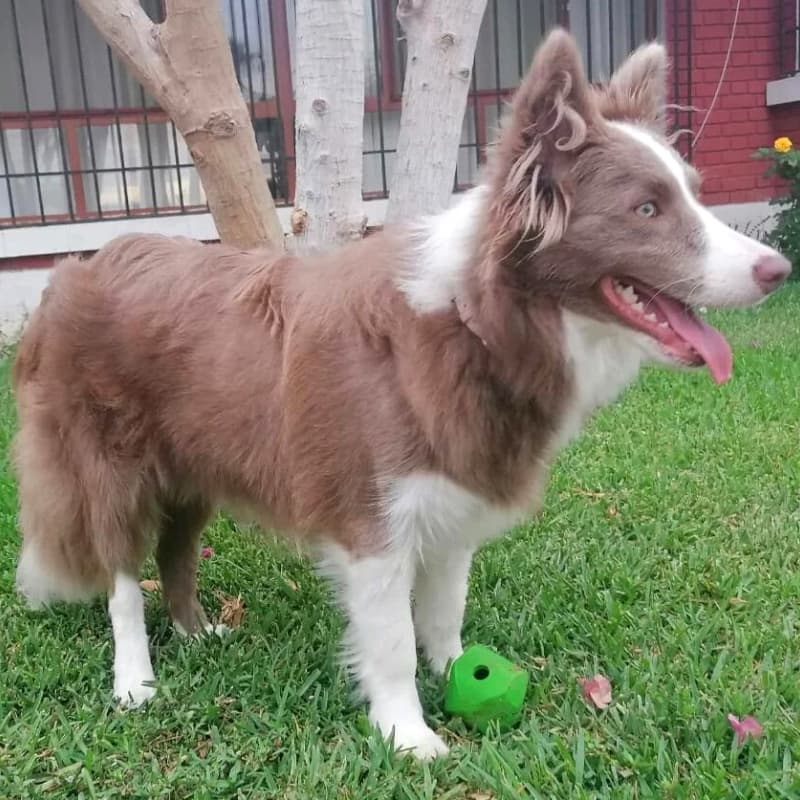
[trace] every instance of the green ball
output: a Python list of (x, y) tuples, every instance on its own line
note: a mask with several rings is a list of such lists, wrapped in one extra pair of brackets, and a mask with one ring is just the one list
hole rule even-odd
[(491, 722), (496, 722), (501, 730), (506, 730), (514, 726), (520, 719), (529, 680), (527, 672), (488, 648), (480, 645), (473, 645), (451, 664), (445, 698), (445, 709), (449, 714), (462, 717), (469, 726), (485, 732)]

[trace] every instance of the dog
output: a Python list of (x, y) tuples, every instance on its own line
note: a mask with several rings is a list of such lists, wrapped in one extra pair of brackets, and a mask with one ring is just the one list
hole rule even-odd
[(460, 638), (471, 558), (478, 547), (535, 511), (552, 458), (597, 408), (614, 400), (646, 363), (707, 368), (719, 384), (731, 377), (733, 355), (725, 339), (691, 308), (747, 306), (775, 291), (791, 272), (789, 262), (773, 250), (724, 226), (698, 200), (699, 176), (669, 145), (664, 121), (667, 60), (663, 46), (649, 43), (633, 53), (603, 86), (590, 85), (570, 34), (557, 29), (545, 39), (514, 98), (482, 183), (439, 215), (384, 230), (335, 252), (304, 257), (146, 235), (118, 238), (87, 260), (71, 257), (60, 262), (20, 344), (13, 374), (20, 424), (15, 444), (22, 538), (17, 584), (32, 606), (106, 593), (114, 641), (114, 695), (123, 705), (138, 705), (155, 695), (138, 575), (152, 544), (166, 603), (177, 630), (190, 636), (212, 629), (195, 594), (200, 532), (217, 506), (245, 509), (267, 528), (284, 530), (306, 544), (332, 582), (349, 621), (345, 655), (368, 705), (371, 722), (399, 748), (426, 759), (448, 752), (445, 742), (426, 724), (416, 688), (417, 642), (434, 670), (441, 672), (463, 651)]

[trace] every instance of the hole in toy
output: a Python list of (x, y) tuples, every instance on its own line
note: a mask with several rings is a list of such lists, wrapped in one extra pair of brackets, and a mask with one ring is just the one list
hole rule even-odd
[(477, 666), (474, 671), (474, 678), (477, 680), (485, 680), (489, 675), (489, 671), (488, 667), (484, 666)]

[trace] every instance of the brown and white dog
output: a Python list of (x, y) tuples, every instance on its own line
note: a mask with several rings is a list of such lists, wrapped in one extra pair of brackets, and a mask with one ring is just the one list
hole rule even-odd
[(485, 182), (439, 216), (391, 229), (334, 253), (300, 260), (284, 253), (250, 252), (152, 236), (122, 237), (85, 262), (71, 257), (60, 264), (20, 346), (14, 377), (21, 425), (16, 444), (23, 539), (17, 585), (33, 605), (108, 592), (115, 647), (114, 694), (122, 703), (139, 704), (155, 694), (138, 575), (151, 543), (155, 546), (166, 601), (177, 628), (191, 635), (210, 627), (195, 595), (199, 536), (212, 511), (221, 504), (253, 510), (262, 524), (290, 532), (314, 546), (350, 620), (346, 654), (368, 702), (372, 722), (398, 745), (429, 758), (448, 749), (424, 720), (415, 685), (416, 639), (436, 671), (461, 653), (460, 633), (472, 553), (534, 510), (551, 459), (594, 409), (613, 400), (646, 362), (707, 366), (717, 383), (730, 378), (733, 357), (724, 337), (693, 314), (691, 305), (741, 306), (757, 302), (782, 284), (791, 268), (774, 250), (730, 230), (698, 202), (698, 175), (672, 150), (663, 136), (666, 60), (662, 46), (651, 44), (633, 54), (604, 88), (588, 85), (572, 38), (557, 30), (546, 39), (515, 97)]

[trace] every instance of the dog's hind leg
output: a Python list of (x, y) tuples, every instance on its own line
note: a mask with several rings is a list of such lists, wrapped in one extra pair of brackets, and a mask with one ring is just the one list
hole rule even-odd
[(210, 514), (210, 507), (203, 500), (197, 499), (181, 503), (177, 502), (165, 503), (160, 527), (156, 558), (161, 578), (163, 594), (176, 630), (183, 635), (193, 636), (206, 632), (226, 633), (226, 626), (213, 626), (209, 622), (197, 596), (197, 571), (200, 536)]
[(31, 606), (37, 607), (55, 602), (83, 600), (101, 592), (108, 592), (108, 609), (114, 635), (114, 696), (124, 705), (137, 706), (152, 697), (156, 690), (149, 684), (154, 680), (145, 627), (143, 598), (137, 580), (139, 567), (145, 556), (150, 519), (145, 486), (136, 482), (132, 474), (121, 474), (100, 450), (92, 457), (87, 445), (80, 453), (85, 459), (79, 472), (76, 455), (55, 434), (55, 423), (45, 415), (27, 413), (23, 418), (15, 446), (15, 460), (19, 478), (20, 518), (23, 541), (17, 572), (17, 588)]

